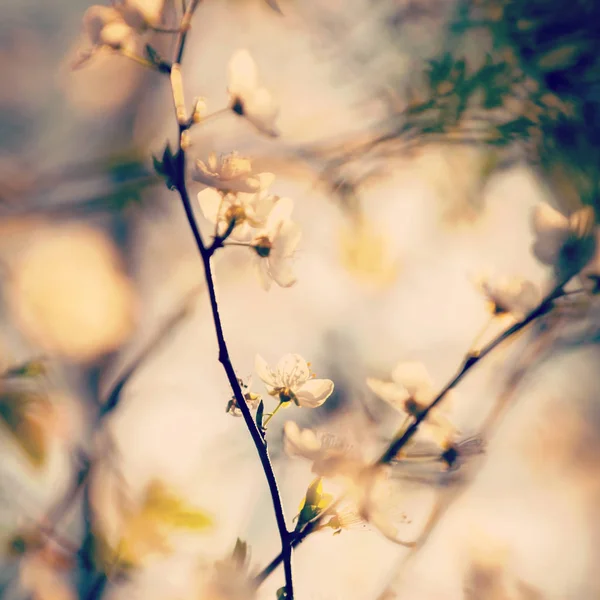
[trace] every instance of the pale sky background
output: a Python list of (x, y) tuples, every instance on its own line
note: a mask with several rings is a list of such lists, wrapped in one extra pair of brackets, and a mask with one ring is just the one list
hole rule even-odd
[[(520, 167), (494, 176), (479, 190), (480, 155), (471, 151), (433, 149), (418, 159), (392, 162), (389, 177), (370, 186), (360, 197), (364, 217), (383, 241), (389, 262), (398, 268), (394, 280), (385, 285), (365, 281), (344, 266), (340, 238), (349, 218), (307, 177), (296, 179), (279, 172), (272, 192), (293, 198), (303, 236), (296, 263), (298, 282), (292, 289), (261, 290), (242, 248), (218, 253), (215, 263), (220, 308), (233, 362), (240, 376), (251, 375), (256, 352), (274, 364), (283, 353), (298, 352), (308, 359), (319, 376), (330, 377), (355, 401), (366, 398), (370, 410), (389, 421), (395, 415), (367, 391), (365, 377), (387, 375), (399, 360), (422, 360), (439, 386), (451, 376), (488, 317), (484, 302), (471, 280), (482, 272), (524, 276), (545, 287), (548, 275), (530, 253), (529, 211), (546, 197), (531, 171)], [(513, 406), (489, 445), (482, 468), (474, 481), (449, 511), (425, 547), (402, 572), (397, 567), (408, 552), (383, 538), (376, 530), (355, 529), (333, 537), (330, 532), (316, 534), (299, 547), (294, 560), (298, 600), (376, 600), (390, 583), (398, 598), (414, 600), (461, 600), (463, 577), (471, 561), (505, 569), (509, 587), (521, 579), (550, 600), (595, 598), (599, 587), (594, 567), (598, 557), (595, 463), (598, 457), (597, 418), (592, 402), (598, 397), (597, 349), (583, 346), (533, 368), (508, 396)], [(243, 422), (224, 413), (230, 391), (219, 363), (209, 307), (202, 291), (191, 315), (133, 378), (110, 421), (123, 457), (123, 471), (134, 496), (155, 476), (177, 488), (186, 499), (213, 514), (217, 525), (211, 533), (176, 538), (176, 552), (139, 572), (128, 584), (108, 589), (110, 599), (179, 600), (196, 597), (192, 574), (200, 559), (209, 562), (227, 555), (239, 536), (251, 543), (253, 564), (264, 566), (278, 551), (278, 539), (264, 477)], [(265, 83), (281, 102), (281, 140), (262, 140), (245, 121), (230, 115), (194, 132), (191, 156), (239, 149), (250, 156), (277, 155), (278, 148), (344, 133), (371, 123), (374, 114), (353, 106), (359, 92), (351, 77), (342, 81), (291, 3), (282, 3), (286, 17), (275, 15), (259, 2), (205, 2), (198, 9), (183, 66), (188, 96), (205, 95), (210, 111), (226, 104), (226, 64), (233, 51), (244, 46), (254, 54)], [(50, 96), (64, 99), (39, 117), (56, 114), (61, 125), (44, 129), (34, 156), (59, 140), (49, 165), (105, 146), (110, 134), (102, 131), (100, 116), (126, 112), (125, 104), (101, 102), (102, 93), (118, 95), (119, 85), (145, 84), (146, 96), (133, 120), (136, 141), (156, 153), (174, 129), (168, 86), (158, 75), (142, 75), (120, 58), (68, 76), (55, 61), (56, 84)], [(202, 278), (202, 269), (176, 195), (160, 188), (152, 191), (161, 212), (137, 215), (124, 251), (141, 310), (133, 336), (123, 351), (123, 365), (162, 320)], [(349, 412), (334, 415), (291, 408), (273, 418), (269, 439), (290, 524), (312, 478), (307, 463), (281, 455), (282, 425), (288, 417), (344, 434), (358, 445), (365, 417)], [(474, 433), (506, 388), (514, 369), (525, 362), (526, 336), (494, 354), (461, 385), (453, 415), (463, 432)], [(65, 446), (58, 443), (46, 470), (32, 480), (22, 478), (23, 462), (2, 461), (2, 490), (28, 484), (41, 504), (59, 492), (65, 476)], [(64, 3), (65, 19), (57, 29), (73, 43), (85, 2), (76, 10)], [(258, 598), (273, 598), (283, 579), (279, 570), (262, 588)], [(68, 369), (62, 383), (84, 388), (75, 368)], [(466, 197), (480, 197), (485, 210), (471, 214)], [(105, 490), (105, 519), (111, 520), (109, 481), (97, 485)], [(14, 520), (11, 492), (5, 492), (7, 526)], [(369, 14), (354, 36), (370, 35)], [(23, 242), (11, 241), (8, 257), (20, 254)], [(360, 0), (343, 5), (345, 11), (359, 10)], [(95, 74), (104, 84), (86, 91)], [(522, 598), (511, 588), (502, 598)], [(255, 374), (253, 390), (265, 392)], [(22, 345), (12, 354), (27, 355)]]

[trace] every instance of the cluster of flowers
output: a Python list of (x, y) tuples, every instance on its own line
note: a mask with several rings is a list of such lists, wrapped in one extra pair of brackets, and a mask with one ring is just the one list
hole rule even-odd
[(236, 152), (218, 158), (212, 153), (206, 164), (200, 160), (196, 162), (193, 179), (208, 186), (198, 194), (198, 201), (204, 217), (215, 226), (216, 235), (222, 239), (233, 238), (236, 244), (248, 246), (253, 252), (254, 264), (264, 289), (269, 289), (272, 281), (283, 287), (290, 287), (296, 280), (292, 268), (292, 259), (301, 237), (301, 231), (298, 225), (290, 219), (294, 202), (288, 198), (281, 198), (269, 193), (269, 188), (275, 177), (270, 173), (253, 173), (250, 159), (239, 156)]

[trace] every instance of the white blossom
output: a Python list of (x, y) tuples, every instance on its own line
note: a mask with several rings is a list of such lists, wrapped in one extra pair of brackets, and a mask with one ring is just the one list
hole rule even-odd
[(259, 173), (257, 177), (261, 188), (255, 193), (224, 193), (211, 188), (203, 189), (198, 195), (198, 201), (204, 217), (213, 224), (218, 226), (218, 235), (223, 235), (230, 225), (233, 227), (232, 237), (241, 240), (245, 240), (250, 236), (252, 228), (264, 226), (270, 213), (278, 198), (268, 193), (268, 188), (274, 179), (274, 175), (270, 173)]
[[(375, 394), (390, 404), (401, 413), (407, 416), (416, 417), (435, 399), (436, 393), (433, 383), (423, 363), (409, 361), (411, 362), (400, 362), (392, 372), (392, 381), (385, 381), (374, 378), (367, 378), (366, 384)], [(421, 427), (423, 433), (443, 448), (449, 447), (458, 433), (457, 429), (439, 407), (435, 407), (428, 414)], [(443, 401), (447, 405), (452, 392), (448, 392)]]
[(342, 443), (332, 443), (330, 439), (319, 437), (311, 429), (302, 429), (293, 421), (287, 421), (284, 426), (284, 450), (288, 456), (303, 458), (312, 463), (312, 471), (318, 475), (328, 477), (342, 477), (347, 482), (353, 482), (350, 487), (354, 487), (354, 480), (358, 478), (364, 467), (364, 462), (354, 455), (347, 446)]
[(541, 299), (540, 293), (537, 287), (531, 281), (516, 277), (482, 277), (478, 283), (480, 288), (487, 298), (491, 305), (492, 313), (496, 315), (507, 314), (513, 315), (517, 319), (521, 319), (538, 305)]
[(92, 5), (85, 13), (83, 19), (83, 27), (90, 41), (95, 48), (105, 46), (116, 50), (131, 46), (134, 42), (135, 31), (131, 26), (127, 24), (120, 11), (113, 7), (98, 5)]
[(563, 215), (548, 205), (543, 204), (535, 207), (532, 215), (531, 224), (535, 235), (535, 239), (532, 249), (534, 255), (542, 263), (553, 267), (558, 279), (567, 279), (578, 273), (588, 264), (595, 254), (597, 247), (594, 210), (590, 207), (584, 207), (568, 217)]
[(144, 9), (143, 3), (138, 0), (113, 0), (113, 6), (120, 14), (125, 23), (136, 31), (141, 33), (153, 26), (153, 18)]
[(334, 388), (333, 382), (328, 379), (316, 379), (310, 370), (309, 365), (303, 357), (297, 354), (286, 354), (280, 359), (274, 371), (270, 368), (264, 358), (257, 354), (255, 361), (255, 368), (259, 376), (266, 386), (269, 394), (278, 397), (281, 403), (293, 401), (298, 406), (309, 408), (314, 408), (323, 404), (332, 393)]
[(264, 228), (258, 231), (250, 243), (255, 253), (254, 262), (261, 284), (265, 290), (269, 290), (273, 280), (281, 287), (291, 287), (296, 281), (292, 268), (292, 259), (301, 238), (302, 233), (300, 227), (295, 223), (291, 221), (290, 216), (293, 209), (293, 201), (288, 198), (280, 198), (269, 215)]
[(207, 163), (197, 159), (192, 178), (206, 186), (232, 193), (238, 192), (247, 193), (254, 193), (260, 190), (261, 184), (259, 176), (253, 173), (250, 158), (241, 157), (236, 151), (219, 157), (213, 152), (209, 156)]
[(279, 134), (275, 123), (279, 110), (270, 92), (259, 84), (258, 73), (255, 61), (247, 50), (241, 49), (236, 52), (230, 60), (228, 67), (228, 90), (231, 100), (230, 106), (235, 113), (246, 118), (251, 123), (261, 132), (274, 137)]

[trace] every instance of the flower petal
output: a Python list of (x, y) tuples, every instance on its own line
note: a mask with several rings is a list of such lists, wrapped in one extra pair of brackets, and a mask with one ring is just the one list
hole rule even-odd
[(276, 371), (278, 380), (286, 387), (291, 388), (294, 392), (305, 382), (310, 378), (310, 371), (306, 360), (301, 355), (288, 353), (281, 358), (277, 364)]
[(321, 450), (321, 444), (314, 432), (308, 429), (301, 429), (294, 421), (287, 421), (284, 425), (284, 449), (288, 456), (296, 456), (306, 458), (310, 460), (317, 458)]
[(262, 288), (266, 291), (270, 290), (272, 281), (269, 269), (269, 265), (266, 258), (255, 255), (253, 260), (256, 272), (260, 283)]
[[(215, 189), (207, 188), (198, 193), (198, 201), (202, 212), (205, 218), (212, 223), (216, 223), (220, 212), (222, 215), (226, 209), (225, 202), (221, 194), (219, 194)], [(223, 210), (219, 211), (221, 207)]]
[(277, 230), (273, 240), (273, 252), (276, 256), (288, 258), (292, 256), (298, 245), (302, 236), (302, 231), (300, 227), (297, 223), (288, 220), (282, 222)]
[(258, 73), (256, 64), (250, 53), (247, 49), (240, 49), (233, 54), (228, 65), (228, 90), (232, 97), (243, 96), (251, 92), (257, 87), (258, 79)]
[(283, 197), (278, 200), (269, 215), (266, 226), (267, 231), (272, 235), (274, 235), (281, 223), (290, 219), (294, 204), (293, 200), (291, 198)]
[(388, 382), (373, 378), (367, 378), (366, 382), (368, 387), (378, 396), (403, 414), (405, 414), (405, 402), (409, 399), (410, 395), (405, 387), (394, 382)]
[(261, 355), (257, 354), (255, 357), (255, 369), (257, 373), (260, 378), (267, 386), (274, 387), (278, 387), (278, 382), (276, 378), (275, 374), (266, 361)]
[(291, 263), (289, 259), (274, 256), (268, 258), (269, 273), (271, 278), (279, 287), (286, 288), (293, 286), (297, 280)]
[(314, 408), (320, 406), (327, 400), (334, 390), (334, 383), (328, 379), (311, 379), (304, 383), (295, 393), (299, 405), (308, 408)]
[(400, 362), (394, 369), (392, 373), (392, 379), (397, 383), (405, 387), (409, 394), (419, 403), (427, 403), (431, 398), (433, 391), (433, 383), (425, 367), (422, 363), (415, 361)]
[(531, 225), (534, 232), (539, 235), (560, 230), (567, 231), (568, 229), (568, 219), (559, 212), (547, 204), (539, 204), (533, 210), (531, 220)]

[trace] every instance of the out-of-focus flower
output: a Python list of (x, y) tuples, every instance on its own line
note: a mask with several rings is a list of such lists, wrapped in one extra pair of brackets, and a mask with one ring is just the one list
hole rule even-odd
[(115, 7), (99, 5), (92, 5), (85, 13), (83, 19), (83, 27), (90, 41), (95, 48), (106, 46), (117, 50), (123, 48), (128, 48), (134, 44), (135, 29), (129, 24), (125, 20), (122, 13)]
[(353, 453), (350, 448), (341, 443), (331, 443), (331, 439), (317, 436), (314, 431), (307, 429), (301, 429), (294, 421), (287, 421), (284, 426), (284, 449), (288, 456), (303, 458), (312, 463), (312, 470), (315, 474), (326, 477), (338, 477), (348, 480), (356, 479), (364, 467), (362, 460)]
[(230, 60), (228, 67), (228, 90), (231, 100), (230, 106), (235, 113), (244, 117), (260, 131), (270, 136), (277, 136), (279, 133), (275, 124), (279, 109), (270, 92), (259, 84), (257, 67), (255, 62), (248, 50), (242, 49), (236, 52)]
[(21, 586), (33, 600), (76, 600), (77, 596), (76, 592), (69, 582), (66, 576), (53, 563), (52, 556), (48, 549), (27, 553), (21, 560), (19, 566), (19, 578)]
[(232, 237), (241, 240), (246, 240), (251, 232), (251, 228), (264, 226), (268, 217), (278, 198), (268, 193), (268, 188), (274, 179), (274, 175), (270, 173), (261, 173), (257, 175), (261, 188), (255, 193), (246, 193), (240, 192), (236, 194), (220, 192), (212, 188), (207, 188), (198, 193), (198, 200), (203, 214), (208, 221), (216, 225), (218, 222), (218, 234), (223, 235), (229, 228), (233, 228)]
[(328, 379), (316, 379), (310, 370), (309, 365), (304, 358), (297, 354), (287, 354), (280, 359), (274, 371), (270, 368), (264, 358), (257, 354), (255, 361), (255, 367), (259, 376), (266, 386), (270, 395), (277, 396), (281, 403), (293, 402), (300, 407), (314, 408), (323, 404), (332, 393), (334, 388), (333, 382)]
[(95, 534), (102, 543), (99, 546), (99, 555), (95, 557), (102, 565), (125, 568), (144, 564), (153, 557), (167, 554), (172, 551), (170, 538), (174, 531), (203, 532), (212, 525), (212, 518), (204, 511), (191, 505), (163, 482), (157, 479), (150, 480), (144, 488), (135, 493), (126, 487), (126, 481), (115, 465), (109, 462), (113, 456), (94, 466), (91, 477), (90, 498), (94, 516), (93, 522)]
[[(400, 491), (405, 482), (398, 483), (389, 477), (390, 469), (386, 466), (368, 466), (362, 458), (342, 443), (332, 444), (327, 437), (319, 437), (311, 430), (299, 428), (297, 424), (290, 421), (284, 425), (284, 448), (287, 455), (303, 458), (312, 462), (312, 471), (317, 475), (335, 480), (341, 485), (345, 492), (345, 500), (331, 516), (323, 522), (322, 528), (331, 526), (338, 534), (342, 529), (370, 523), (389, 539), (397, 543), (406, 543), (402, 537), (410, 520), (405, 512)], [(308, 490), (298, 518), (297, 530), (331, 504), (332, 497), (322, 493), (320, 480), (315, 480)]]
[(253, 600), (256, 596), (256, 587), (253, 582), (250, 572), (250, 553), (246, 543), (238, 539), (235, 547), (231, 556), (225, 559), (216, 562), (210, 572), (204, 574), (200, 597), (204, 600)]
[(137, 0), (113, 0), (113, 6), (120, 14), (125, 23), (137, 32), (142, 33), (148, 29), (155, 26), (155, 15), (152, 14), (145, 5), (145, 2)]
[(361, 220), (358, 224), (354, 223), (343, 228), (340, 234), (340, 258), (345, 268), (358, 279), (366, 283), (381, 287), (387, 287), (396, 281), (399, 270), (399, 261), (394, 258), (390, 250), (389, 240), (368, 221)]
[[(392, 372), (392, 381), (385, 381), (374, 378), (367, 378), (367, 385), (378, 396), (390, 404), (400, 412), (408, 416), (416, 417), (432, 402), (436, 395), (433, 383), (424, 365), (418, 362), (400, 362)], [(424, 434), (443, 448), (451, 446), (458, 433), (457, 429), (438, 406), (429, 412), (421, 428)], [(451, 399), (447, 397), (442, 401), (446, 403)], [(449, 391), (447, 396), (452, 395)]]
[(207, 164), (197, 159), (192, 176), (193, 180), (215, 189), (233, 193), (239, 192), (248, 193), (255, 193), (261, 189), (261, 180), (257, 174), (253, 174), (250, 158), (241, 157), (236, 151), (219, 157), (213, 152), (209, 156)]
[(281, 287), (290, 287), (297, 281), (292, 271), (291, 260), (300, 241), (302, 233), (300, 227), (290, 219), (293, 208), (293, 201), (288, 198), (280, 198), (268, 216), (264, 229), (258, 231), (250, 244), (255, 252), (255, 266), (263, 288), (269, 291), (272, 280)]
[(61, 225), (41, 229), (27, 249), (14, 262), (13, 276), (10, 281), (9, 300), (17, 322), (26, 334), (48, 352), (65, 356), (72, 360), (87, 361), (117, 348), (129, 337), (135, 324), (136, 300), (132, 286), (122, 269), (118, 255), (110, 240), (99, 231), (85, 225)]
[(493, 278), (487, 277), (482, 277), (477, 283), (489, 302), (492, 314), (496, 315), (511, 314), (517, 319), (521, 319), (537, 306), (541, 298), (538, 288), (531, 282), (522, 278), (510, 277)]
[(542, 263), (553, 267), (558, 280), (568, 279), (583, 270), (594, 256), (597, 248), (597, 242), (594, 209), (588, 206), (577, 211), (568, 218), (546, 204), (542, 204), (534, 208), (531, 222), (533, 231), (536, 237), (532, 249), (534, 255)]

